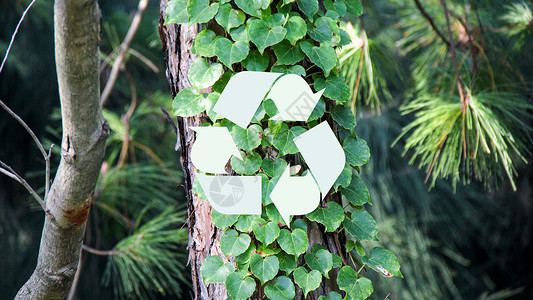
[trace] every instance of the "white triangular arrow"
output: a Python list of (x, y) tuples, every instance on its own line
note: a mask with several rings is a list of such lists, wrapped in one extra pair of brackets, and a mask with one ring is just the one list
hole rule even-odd
[(225, 170), (225, 166), (232, 155), (242, 160), (242, 158), (227, 128), (225, 127), (191, 127), (197, 134), (196, 140), (191, 150), (191, 159), (194, 166), (199, 170), (209, 173), (227, 173)]

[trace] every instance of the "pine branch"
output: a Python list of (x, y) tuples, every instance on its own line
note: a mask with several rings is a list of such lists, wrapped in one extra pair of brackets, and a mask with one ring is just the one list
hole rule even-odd
[(424, 8), (419, 0), (414, 0), (414, 1), (416, 5), (419, 10), (428, 21), (433, 29), (442, 40), (447, 46), (451, 46), (451, 42), (449, 42), (453, 39), (448, 40), (442, 32), (436, 25), (433, 19), (429, 13)]

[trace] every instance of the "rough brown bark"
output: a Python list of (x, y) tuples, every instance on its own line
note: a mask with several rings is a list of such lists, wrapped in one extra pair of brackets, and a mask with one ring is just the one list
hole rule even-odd
[(107, 123), (103, 120), (99, 101), (99, 72), (100, 12), (96, 1), (74, 0), (56, 0), (54, 7), (55, 53), (61, 105), (63, 133), (61, 152), (61, 161), (47, 199), (46, 205), (52, 216), (45, 219), (36, 269), (30, 278), (18, 292), (16, 299), (64, 299), (68, 293), (77, 269), (86, 222), (90, 207), (90, 199), (97, 180), (105, 149), (105, 140), (109, 134)]
[[(195, 139), (194, 133), (189, 127), (198, 126), (203, 123), (203, 115), (193, 117), (185, 118), (177, 117), (178, 137), (178, 145), (180, 152), (180, 159), (184, 173), (185, 182), (184, 187), (188, 201), (189, 223), (189, 263), (191, 267), (193, 288), (195, 299), (226, 299), (228, 295), (224, 284), (205, 284), (200, 275), (200, 266), (204, 259), (211, 255), (218, 255), (226, 259), (220, 248), (219, 240), (222, 234), (213, 224), (211, 220), (211, 207), (207, 201), (200, 200), (192, 191), (192, 185), (194, 181), (196, 170), (191, 162), (190, 151)], [(194, 40), (199, 30), (199, 26), (195, 24), (190, 27), (186, 24), (180, 25), (173, 24), (163, 25), (166, 16), (165, 9), (169, 0), (160, 0), (160, 9), (161, 15), (159, 27), (159, 31), (166, 57), (167, 70), (166, 75), (170, 85), (173, 98), (181, 90), (191, 86), (187, 76), (190, 66), (198, 57), (190, 51)], [(314, 245), (321, 244), (328, 248), (331, 253), (338, 254), (345, 254), (340, 256), (346, 258), (344, 245), (346, 241), (343, 233), (325, 233), (325, 229), (319, 224), (309, 224), (308, 234), (310, 242), (309, 253)], [(331, 291), (340, 292), (336, 284), (336, 276), (337, 270), (331, 272), (329, 280), (325, 278), (319, 288), (308, 295), (308, 299), (317, 299), (321, 295), (326, 295)], [(341, 203), (340, 195), (327, 197), (333, 201)], [(304, 299), (301, 289), (297, 288), (296, 299)]]
[[(189, 241), (188, 246), (193, 288), (195, 299), (227, 299), (227, 293), (224, 284), (205, 284), (200, 275), (200, 266), (204, 259), (211, 255), (218, 255), (225, 257), (221, 251), (219, 241), (222, 232), (215, 227), (211, 220), (211, 207), (207, 201), (200, 200), (192, 191), (192, 184), (194, 180), (196, 170), (191, 162), (190, 151), (195, 139), (194, 132), (189, 128), (203, 123), (201, 115), (187, 118), (178, 117), (177, 121), (178, 133), (178, 142), (180, 157), (185, 179), (184, 186), (188, 203), (188, 213)], [(163, 46), (163, 50), (166, 54), (166, 60), (167, 66), (166, 75), (170, 85), (172, 96), (176, 95), (181, 90), (191, 86), (187, 76), (190, 66), (198, 57), (190, 52), (194, 39), (199, 31), (198, 25), (187, 26), (188, 24), (178, 25), (174, 24), (163, 26), (166, 17), (165, 10), (168, 0), (160, 0), (160, 6), (161, 16), (159, 30)]]

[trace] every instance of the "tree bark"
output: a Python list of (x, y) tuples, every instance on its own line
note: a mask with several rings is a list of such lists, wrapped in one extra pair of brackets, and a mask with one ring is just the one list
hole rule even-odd
[[(189, 128), (202, 124), (203, 115), (185, 118), (177, 117), (178, 139), (178, 145), (180, 153), (180, 160), (184, 174), (184, 186), (188, 204), (188, 217), (189, 239), (188, 245), (189, 255), (189, 262), (191, 269), (193, 291), (196, 299), (226, 299), (228, 295), (224, 284), (205, 284), (200, 274), (200, 267), (205, 258), (211, 255), (219, 255), (225, 259), (225, 255), (221, 251), (219, 242), (222, 232), (213, 225), (211, 218), (211, 207), (209, 202), (200, 200), (192, 190), (192, 185), (194, 181), (196, 170), (191, 161), (191, 149), (195, 139), (194, 132)], [(159, 30), (166, 58), (167, 67), (166, 74), (173, 98), (181, 90), (191, 86), (188, 79), (188, 72), (191, 65), (198, 57), (191, 52), (194, 39), (199, 31), (199, 27), (196, 23), (190, 27), (186, 24), (180, 25), (173, 24), (163, 25), (166, 16), (165, 9), (169, 0), (160, 0), (160, 7), (161, 17), (159, 23)]]
[(89, 213), (91, 197), (98, 177), (105, 150), (105, 141), (109, 134), (108, 125), (103, 119), (99, 102), (100, 89), (99, 84), (99, 70), (100, 14), (97, 2), (93, 0), (56, 0), (54, 8), (55, 55), (61, 105), (63, 133), (61, 149), (61, 161), (45, 204), (52, 215), (45, 218), (36, 270), (16, 295), (16, 299), (64, 299), (69, 292), (78, 264), (87, 217)]

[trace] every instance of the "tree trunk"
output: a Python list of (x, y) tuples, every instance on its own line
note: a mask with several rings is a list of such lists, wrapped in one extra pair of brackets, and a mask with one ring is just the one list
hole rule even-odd
[[(195, 136), (190, 127), (202, 124), (202, 115), (188, 118), (177, 117), (178, 139), (178, 145), (180, 153), (180, 159), (184, 174), (184, 185), (186, 196), (188, 200), (188, 215), (189, 239), (188, 246), (193, 288), (195, 299), (226, 299), (228, 295), (224, 284), (205, 284), (200, 275), (200, 267), (205, 258), (211, 255), (218, 255), (225, 257), (220, 248), (219, 242), (222, 232), (215, 227), (211, 220), (211, 207), (209, 202), (200, 200), (192, 190), (192, 185), (194, 181), (196, 169), (192, 164), (190, 155)], [(163, 25), (166, 15), (165, 10), (168, 0), (160, 0), (160, 7), (161, 16), (159, 30), (166, 58), (167, 67), (166, 74), (173, 98), (181, 90), (191, 86), (188, 79), (188, 72), (191, 65), (198, 57), (191, 52), (194, 39), (198, 32), (199, 27), (196, 23), (190, 27), (186, 24), (180, 25), (173, 24), (169, 25)]]
[(37, 265), (35, 271), (17, 294), (16, 299), (64, 299), (68, 293), (77, 269), (86, 222), (90, 207), (90, 201), (98, 176), (105, 150), (105, 141), (110, 132), (107, 123), (103, 120), (99, 100), (100, 91), (99, 84), (99, 70), (100, 14), (97, 2), (89, 0), (56, 0), (54, 7), (55, 54), (61, 104), (63, 133), (61, 149), (61, 161), (45, 204), (51, 215), (45, 218)]
[[(205, 284), (200, 274), (200, 266), (204, 259), (211, 255), (218, 255), (227, 261), (226, 256), (221, 252), (219, 240), (223, 232), (214, 226), (211, 219), (211, 207), (208, 201), (201, 201), (192, 190), (196, 169), (192, 164), (190, 155), (195, 136), (190, 127), (202, 124), (204, 115), (185, 118), (177, 117), (178, 137), (178, 145), (180, 152), (180, 159), (184, 174), (186, 196), (188, 200), (189, 225), (189, 262), (191, 267), (194, 299), (224, 299), (228, 297), (224, 284)], [(188, 79), (188, 72), (191, 65), (198, 57), (191, 52), (194, 40), (200, 29), (199, 25), (195, 24), (190, 27), (186, 24), (178, 25), (174, 24), (163, 25), (166, 18), (165, 10), (169, 0), (160, 0), (160, 10), (159, 31), (165, 54), (167, 66), (166, 75), (170, 85), (171, 92), (173, 97), (181, 90), (191, 86)], [(327, 233), (322, 225), (311, 222), (308, 226), (308, 235), (310, 244), (309, 253), (315, 244), (322, 244), (332, 253), (340, 255), (345, 261), (345, 238), (344, 233)], [(330, 279), (324, 278), (320, 287), (308, 295), (307, 299), (317, 299), (321, 295), (326, 295), (331, 291), (340, 292), (336, 283), (337, 268), (334, 272), (330, 272)], [(328, 196), (325, 200), (341, 203), (340, 193), (333, 196)], [(296, 299), (304, 299), (302, 290), (296, 286)]]

